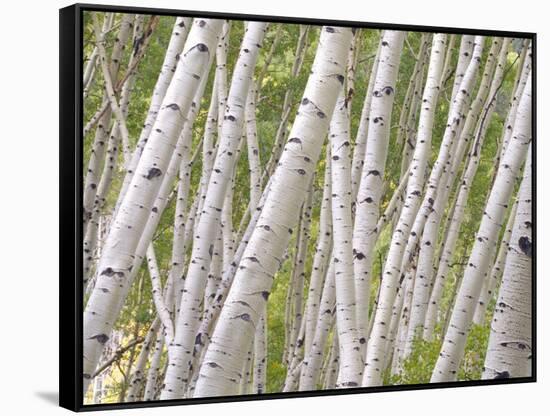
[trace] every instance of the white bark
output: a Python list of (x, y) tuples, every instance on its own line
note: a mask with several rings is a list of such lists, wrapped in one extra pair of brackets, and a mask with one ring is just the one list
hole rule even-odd
[(381, 384), (381, 367), (384, 360), (387, 332), (390, 322), (392, 309), (399, 282), (401, 261), (405, 243), (418, 208), (424, 184), (424, 175), (430, 150), (432, 133), (445, 53), (446, 36), (441, 34), (435, 34), (433, 41), (427, 80), (423, 95), (423, 100), (419, 118), (418, 138), (411, 164), (411, 170), (407, 186), (407, 196), (391, 241), (387, 259), (383, 271), (379, 299), (374, 318), (374, 325), (368, 343), (363, 382), (363, 386), (372, 386)]
[(482, 379), (496, 379), (522, 377), (530, 377), (532, 372), (532, 304), (532, 261), (533, 251), (532, 228), (532, 173), (531, 148), (529, 148), (521, 186), (518, 195), (518, 205), (504, 269), (502, 284), (500, 288), (494, 315), (491, 325), (491, 330)]
[(335, 274), (334, 261), (331, 261), (328, 268), (318, 311), (318, 316), (316, 316), (316, 325), (310, 349), (306, 349), (300, 378), (299, 389), (301, 391), (316, 390), (319, 380), (325, 347), (334, 318), (335, 308)]
[(510, 247), (510, 240), (513, 229), (515, 216), (516, 216), (518, 202), (517, 199), (510, 211), (509, 216), (504, 234), (500, 243), (498, 254), (492, 267), (490, 275), (485, 279), (473, 319), (473, 322), (478, 325), (483, 325), (485, 322), (487, 307), (490, 301), (494, 298), (493, 293), (494, 289), (498, 286), (503, 274), (507, 253)]
[(128, 165), (127, 170), (119, 196), (116, 204), (115, 213), (117, 212), (132, 180), (144, 148), (151, 134), (153, 126), (161, 110), (161, 106), (167, 92), (169, 86), (176, 72), (177, 65), (187, 39), (188, 31), (191, 26), (192, 18), (177, 17), (158, 78), (154, 88), (148, 112), (134, 152)]
[(319, 230), (308, 290), (307, 301), (305, 311), (305, 320), (306, 324), (305, 333), (304, 348), (306, 357), (311, 349), (313, 340), (316, 333), (316, 329), (321, 297), (324, 292), (323, 287), (332, 250), (332, 221), (331, 198), (332, 191), (331, 176), (331, 160), (330, 147), (327, 145), (326, 153), (323, 192), (322, 199), (319, 222)]
[[(84, 225), (88, 221), (97, 189), (101, 164), (104, 159), (111, 117), (111, 108), (107, 107), (98, 121), (91, 152), (84, 178), (83, 198), (84, 220)], [(130, 35), (130, 29), (132, 25), (133, 15), (129, 14), (125, 14), (122, 18), (119, 31), (116, 37), (114, 45), (111, 54), (109, 66), (109, 73), (111, 81), (116, 82), (122, 54)], [(109, 101), (105, 93), (104, 99), (105, 103)]]
[[(496, 58), (503, 41), (499, 38), (494, 38), (489, 52), (481, 82), (476, 96), (472, 102), (465, 121), (461, 127), (461, 131), (454, 144), (454, 149), (445, 148), (443, 144), (431, 175), (426, 196), (423, 203), (423, 207), (419, 213), (413, 227), (414, 232), (419, 233), (422, 228), (421, 222), (425, 223), (418, 249), (417, 273), (415, 284), (406, 352), (410, 353), (414, 339), (418, 335), (422, 335), (430, 296), (430, 290), (433, 284), (434, 266), (434, 259), (440, 223), (447, 204), (450, 190), (456, 176), (456, 172), (461, 165), (465, 150), (472, 137), (471, 133), (488, 94), (489, 86), (499, 82), (497, 74), (493, 79), (495, 83), (490, 82)], [(475, 71), (481, 57), (481, 50), (476, 40), (473, 57), (465, 76), (461, 88), (461, 92), (467, 88), (464, 84), (472, 69)], [(445, 159), (444, 164), (438, 164), (441, 158)], [(464, 102), (462, 106), (463, 112), (468, 102)], [(463, 96), (459, 91), (457, 98)]]
[[(253, 336), (259, 317), (259, 312), (266, 301), (271, 287), (273, 278), (290, 238), (290, 232), (298, 220), (297, 216), (321, 150), (321, 141), (324, 137), (335, 106), (338, 92), (342, 85), (346, 54), (351, 40), (351, 30), (346, 28), (323, 27), (317, 53), (307, 85), (287, 145), (273, 178), (257, 225), (248, 243), (228, 297), (201, 367), (194, 397), (215, 396), (237, 393), (241, 377), (240, 373), (247, 347), (247, 340)], [(234, 333), (239, 333), (240, 337), (233, 337)]]
[(431, 382), (451, 381), (456, 379), (456, 375), (464, 354), (465, 345), (467, 336), (484, 279), (494, 255), (498, 236), (513, 189), (513, 184), (525, 157), (531, 138), (531, 110), (532, 106), (531, 91), (531, 76), (530, 74), (518, 108), (512, 136), (508, 145), (490, 194), (464, 275), (451, 316), (449, 325), (437, 363), (432, 376)]
[[(355, 289), (357, 329), (363, 360), (367, 336), (369, 316), (372, 258), (377, 235), (377, 225), (380, 215), (380, 202), (382, 195), (385, 168), (389, 144), (393, 104), (394, 100), (400, 59), (406, 32), (393, 31), (387, 30), (381, 39), (380, 54), (370, 111), (370, 117), (363, 170), (355, 208), (355, 222), (353, 228), (353, 268)], [(343, 338), (340, 338), (340, 345), (344, 345)], [(344, 366), (341, 353), (341, 368)]]
[(161, 399), (183, 398), (185, 387), (188, 381), (188, 362), (191, 357), (200, 318), (200, 305), (203, 299), (213, 239), (220, 226), (221, 212), (228, 185), (233, 174), (236, 151), (242, 136), (245, 103), (260, 47), (267, 25), (263, 23), (250, 22), (247, 28), (233, 76), (222, 127), (222, 136), (219, 140), (217, 155), (194, 240), (190, 264), (188, 270), (180, 305), (174, 341), (168, 348), (170, 361), (165, 379), (165, 386), (161, 395)]
[(336, 293), (336, 316), (338, 336), (340, 343), (340, 369), (337, 382), (337, 388), (358, 386), (362, 373), (362, 359), (357, 324), (357, 307), (354, 284), (352, 240), (353, 230), (351, 188), (351, 163), (350, 152), (349, 121), (346, 103), (342, 87), (330, 126), (330, 140), (332, 160), (332, 214), (334, 246), (333, 251)]
[(206, 75), (211, 53), (222, 23), (215, 20), (196, 20), (186, 44), (185, 51), (180, 58), (174, 77), (167, 91), (153, 129), (126, 194), (115, 217), (105, 244), (105, 248), (99, 262), (97, 283), (84, 312), (84, 392), (88, 386), (88, 375), (93, 372), (104, 344), (109, 339), (109, 335), (130, 282), (129, 275), (134, 263), (134, 256), (154, 203), (173, 150), (196, 91), (199, 86), (201, 78)]

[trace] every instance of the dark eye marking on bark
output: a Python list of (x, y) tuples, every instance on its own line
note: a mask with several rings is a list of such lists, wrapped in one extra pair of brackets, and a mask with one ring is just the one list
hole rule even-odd
[(523, 253), (529, 257), (532, 257), (532, 243), (529, 238), (530, 237), (524, 236), (523, 236), (519, 238), (518, 243), (519, 247)]
[(372, 174), (374, 176), (380, 176), (380, 172), (377, 170), (370, 170), (369, 172), (368, 170), (367, 176), (371, 175)]
[(201, 27), (204, 27), (206, 24), (207, 23), (203, 20), (199, 20), (198, 24), (200, 28)]
[(162, 176), (162, 172), (160, 169), (153, 167), (154, 168), (150, 168), (147, 174), (148, 175), (144, 175), (145, 178), (149, 180), (151, 180), (157, 177)]
[(510, 378), (510, 373), (507, 371), (503, 371), (501, 372), (497, 372), (497, 375), (493, 378), (496, 379), (505, 379)]
[(251, 257), (247, 257), (247, 259), (254, 263), (259, 263), (259, 261), (256, 257), (252, 256)]
[(202, 333), (198, 333), (195, 339), (195, 345), (199, 345), (203, 346), (205, 344), (202, 341)]
[(317, 113), (317, 116), (322, 119), (324, 119), (326, 117), (325, 113), (319, 110)]
[(244, 313), (242, 314), (237, 316), (236, 318), (239, 318), (247, 322), (251, 322), (251, 317), (248, 313)]
[(302, 142), (300, 138), (294, 137), (292, 138), (290, 138), (288, 142), (290, 143), (294, 143), (301, 144)]
[(381, 44), (383, 46), (387, 46), (390, 44), (386, 41), (382, 41)]
[(336, 161), (340, 159), (338, 155), (334, 155), (332, 158), (332, 160)]
[(209, 362), (205, 363), (205, 364), (212, 368), (222, 368), (221, 366), (214, 362)]
[(171, 103), (171, 104), (166, 105), (166, 108), (168, 108), (175, 111), (179, 111), (180, 109), (179, 105), (175, 103)]
[(229, 116), (226, 116), (223, 118), (229, 120), (233, 122), (237, 119), (232, 115), (227, 115)]
[(269, 292), (267, 291), (263, 291), (262, 290), (261, 295), (264, 299), (265, 300), (267, 301), (269, 296)]
[(341, 386), (344, 387), (357, 387), (358, 385), (358, 383), (353, 381), (347, 381), (349, 382), (345, 382), (341, 383)]
[(308, 98), (304, 97), (302, 100), (301, 104), (304, 105), (310, 104), (308, 103), (310, 102)]
[(375, 117), (373, 120), (373, 121), (375, 124), (379, 122), (383, 121), (383, 117)]
[(180, 27), (185, 27), (185, 23), (183, 20), (177, 25)]
[(305, 173), (307, 172), (303, 169), (298, 169), (296, 170), (298, 174), (303, 175), (307, 174)]
[(326, 28), (325, 26), (325, 31), (329, 33), (334, 33), (336, 32), (335, 28), (331, 27), (332, 26), (327, 26)]
[(344, 76), (340, 74), (339, 74), (337, 75), (336, 76), (337, 80), (343, 85), (344, 84), (344, 80), (345, 80)]
[(99, 334), (91, 337), (88, 339), (94, 339), (98, 342), (103, 345), (109, 340), (109, 337), (105, 334)]
[(152, 212), (158, 213), (156, 212), (158, 212), (158, 208), (156, 206), (152, 208)]

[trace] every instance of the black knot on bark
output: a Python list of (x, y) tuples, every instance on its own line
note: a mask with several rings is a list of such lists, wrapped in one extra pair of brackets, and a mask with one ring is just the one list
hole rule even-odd
[(325, 31), (329, 33), (334, 33), (336, 32), (335, 28), (331, 27), (332, 26), (327, 26), (326, 28), (325, 26)]
[(206, 21), (204, 20), (199, 20), (198, 24), (200, 28), (201, 27), (204, 27), (206, 25)]
[(496, 379), (505, 379), (510, 378), (510, 373), (507, 371), (503, 371), (501, 372), (497, 372), (497, 375), (493, 378)]
[(343, 75), (339, 74), (336, 77), (339, 82), (343, 85), (344, 81), (344, 79), (345, 79)]
[(381, 173), (377, 170), (369, 170), (367, 174), (367, 176), (371, 175), (372, 174), (374, 176), (379, 176), (380, 174)]
[(383, 46), (387, 46), (390, 44), (388, 42), (384, 40), (384, 41), (381, 42), (381, 45)]
[(530, 237), (524, 236), (523, 236), (519, 238), (518, 243), (519, 247), (523, 253), (529, 257), (532, 257), (532, 243), (529, 238)]
[(99, 334), (91, 337), (88, 339), (94, 339), (98, 342), (103, 345), (109, 340), (109, 337), (105, 334)]
[(309, 102), (308, 98), (304, 97), (301, 102), (302, 105), (306, 105), (309, 104), (310, 100)]
[(317, 114), (318, 117), (322, 119), (324, 119), (326, 116), (324, 112), (320, 111), (318, 111)]
[(297, 173), (301, 175), (305, 175), (306, 173), (307, 172), (303, 169), (297, 169)]
[(263, 291), (262, 290), (261, 295), (264, 299), (265, 300), (267, 301), (269, 296), (269, 292), (267, 291)]
[(232, 115), (227, 115), (229, 116), (226, 116), (223, 118), (229, 120), (233, 122), (237, 119)]
[(148, 175), (144, 175), (145, 178), (149, 180), (153, 180), (152, 179), (157, 177), (162, 176), (162, 171), (159, 169), (155, 167), (151, 168), (150, 168), (147, 174)]

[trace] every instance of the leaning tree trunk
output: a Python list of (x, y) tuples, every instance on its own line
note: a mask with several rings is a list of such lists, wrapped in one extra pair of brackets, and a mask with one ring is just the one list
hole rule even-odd
[(84, 361), (83, 365), (84, 391), (86, 391), (89, 383), (89, 376), (94, 370), (104, 345), (109, 338), (113, 326), (118, 314), (118, 310), (129, 285), (129, 275), (134, 263), (133, 257), (148, 219), (173, 150), (201, 79), (207, 72), (207, 68), (210, 61), (209, 56), (214, 46), (222, 23), (217, 20), (208, 20), (196, 19), (170, 85), (168, 89), (154, 126), (127, 192), (113, 221), (98, 268), (96, 286), (90, 297), (84, 312), (83, 339)]
[(518, 196), (518, 205), (504, 270), (503, 278), (491, 326), (491, 330), (482, 379), (496, 379), (522, 377), (530, 377), (532, 372), (532, 320), (532, 261), (533, 251), (532, 228), (532, 188), (531, 149), (529, 149), (522, 182)]
[[(427, 209), (421, 210), (417, 216), (413, 230), (418, 233), (421, 228), (414, 230), (419, 221), (426, 222), (418, 248), (417, 277), (415, 284), (406, 350), (410, 353), (414, 339), (418, 335), (422, 334), (430, 296), (430, 290), (433, 284), (434, 265), (433, 266), (439, 228), (441, 219), (448, 201), (449, 191), (455, 179), (456, 173), (462, 162), (467, 143), (471, 141), (471, 133), (487, 95), (494, 67), (495, 57), (501, 45), (501, 39), (495, 38), (487, 59), (481, 83), (475, 98), (471, 104), (460, 133), (454, 142), (454, 150), (442, 146), (430, 178), (429, 187), (425, 200)], [(481, 56), (481, 47), (476, 43), (473, 56), (464, 80), (471, 76), (471, 82), (475, 81), (475, 75)], [(466, 99), (465, 95), (459, 92), (457, 98)], [(443, 165), (439, 163), (442, 155), (446, 161)], [(467, 91), (464, 81), (460, 91)], [(460, 127), (460, 124), (451, 122), (447, 124)], [(465, 109), (466, 102), (461, 106)]]
[[(380, 42), (380, 53), (370, 110), (368, 133), (365, 156), (355, 209), (355, 221), (353, 229), (353, 264), (355, 291), (357, 330), (362, 358), (365, 350), (369, 320), (372, 256), (377, 237), (377, 224), (380, 214), (380, 200), (382, 196), (385, 167), (389, 145), (393, 103), (394, 99), (400, 59), (406, 32), (386, 30)], [(340, 347), (345, 344), (340, 337)], [(341, 353), (341, 368), (344, 367)]]
[(436, 34), (433, 41), (427, 80), (423, 95), (423, 100), (419, 120), (419, 125), (417, 143), (411, 163), (411, 169), (407, 187), (407, 196), (391, 241), (387, 259), (383, 272), (378, 303), (374, 317), (374, 325), (368, 343), (363, 382), (363, 386), (373, 386), (381, 384), (382, 368), (384, 361), (387, 334), (390, 323), (394, 300), (399, 284), (401, 260), (407, 237), (418, 208), (424, 185), (424, 175), (430, 151), (435, 112), (437, 104), (443, 65), (445, 56), (446, 35)]
[(183, 398), (188, 378), (188, 362), (192, 356), (196, 333), (198, 328), (201, 308), (210, 262), (213, 241), (220, 226), (222, 208), (228, 185), (232, 177), (239, 143), (241, 141), (246, 101), (256, 62), (267, 25), (263, 23), (252, 22), (248, 25), (234, 73), (222, 126), (222, 135), (218, 142), (218, 151), (196, 232), (189, 266), (181, 299), (174, 342), (169, 345), (169, 363), (165, 379), (165, 385), (161, 395), (161, 400)]
[(336, 102), (338, 92), (343, 83), (347, 52), (351, 41), (351, 29), (327, 26), (322, 29), (317, 53), (307, 85), (287, 144), (272, 180), (267, 197), (255, 229), (250, 238), (235, 276), (231, 290), (222, 310), (219, 321), (202, 364), (194, 396), (198, 397), (236, 394), (242, 377), (240, 373), (250, 340), (253, 336), (263, 306), (267, 300), (273, 281), (273, 277), (278, 268), (290, 238), (290, 233), (296, 224), (298, 213), (313, 174)]
[(188, 35), (188, 28), (191, 27), (191, 18), (178, 17), (176, 20), (157, 81), (153, 90), (151, 101), (146, 118), (135, 149), (129, 164), (126, 168), (126, 173), (120, 193), (116, 204), (115, 213), (116, 213), (125, 195), (132, 180), (144, 148), (152, 131), (153, 126), (161, 110), (161, 106), (174, 75)]
[(500, 164), (481, 222), (456, 300), (452, 313), (441, 351), (431, 378), (432, 382), (454, 381), (464, 354), (466, 340), (480, 294), (484, 277), (487, 273), (495, 252), (498, 237), (513, 190), (515, 181), (526, 154), (531, 138), (531, 110), (532, 106), (531, 89), (531, 75), (529, 75), (518, 109), (512, 135), (504, 156)]

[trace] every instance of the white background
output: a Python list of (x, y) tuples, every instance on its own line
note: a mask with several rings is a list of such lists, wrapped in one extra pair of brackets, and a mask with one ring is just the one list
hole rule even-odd
[[(58, 34), (58, 8), (68, 5), (70, 1), (5, 0), (1, 4), (0, 39), (0, 246), (0, 412), (5, 415), (22, 414), (56, 415), (69, 413), (56, 405), (58, 356)], [(368, 1), (360, 0), (324, 0), (309, 1), (287, 0), (263, 1), (255, 0), (129, 1), (108, 0), (105, 4), (112, 4), (169, 8), (396, 23), (526, 31), (538, 32), (538, 254), (538, 357), (539, 383), (532, 384), (323, 397), (120, 411), (115, 415), (175, 415), (199, 413), (204, 416), (218, 414), (260, 415), (356, 414), (463, 415), (467, 414), (510, 415), (542, 414), (550, 393), (548, 349), (547, 320), (550, 300), (547, 281), (549, 249), (548, 228), (549, 132), (545, 117), (548, 113), (550, 67), (548, 11), (544, 0), (498, 1), (467, 0), (447, 1), (393, 0)]]

